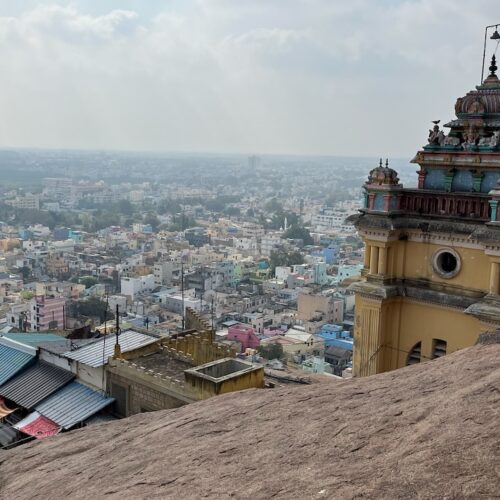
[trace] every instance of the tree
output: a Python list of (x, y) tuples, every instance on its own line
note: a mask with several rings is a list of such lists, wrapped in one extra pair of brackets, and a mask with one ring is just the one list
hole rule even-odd
[(23, 281), (27, 281), (30, 278), (31, 274), (31, 270), (29, 267), (25, 266), (23, 266), (20, 270), (21, 273), (23, 278)]
[[(102, 323), (105, 318), (105, 313), (107, 308), (107, 304), (99, 298), (95, 297), (90, 297), (83, 300), (78, 301), (76, 305), (76, 310), (77, 314), (90, 317), (98, 317)], [(108, 309), (106, 316), (108, 320), (115, 318), (113, 312)]]
[(296, 251), (289, 252), (283, 251), (271, 251), (270, 258), (270, 265), (271, 273), (274, 274), (276, 267), (289, 266), (298, 265), (304, 263), (304, 257), (300, 252)]
[(263, 358), (268, 360), (275, 359), (279, 359), (283, 358), (283, 348), (281, 344), (275, 343), (271, 343), (273, 344), (261, 345), (256, 349)]
[(30, 300), (34, 297), (34, 293), (32, 291), (28, 290), (23, 290), (20, 295), (25, 300)]
[(92, 276), (84, 276), (78, 279), (78, 283), (83, 284), (84, 284), (86, 289), (87, 289), (93, 286), (98, 283), (98, 279)]
[(132, 204), (129, 200), (123, 199), (118, 201), (117, 205), (117, 209), (119, 213), (123, 215), (130, 216), (134, 213), (134, 208)]
[(157, 216), (154, 213), (150, 212), (144, 218), (144, 223), (147, 224), (151, 225), (153, 232), (156, 232), (161, 223)]
[(224, 209), (224, 213), (229, 216), (237, 216), (241, 215), (241, 212), (239, 208), (238, 207), (234, 207), (230, 206)]
[(168, 198), (161, 200), (158, 207), (158, 211), (160, 214), (164, 214), (168, 213), (173, 214), (180, 212), (182, 208), (180, 204), (177, 200), (167, 199)]
[(304, 245), (313, 245), (314, 241), (310, 234), (309, 230), (304, 227), (296, 225), (293, 225), (281, 236), (285, 239), (301, 239), (304, 243)]
[(283, 208), (281, 204), (277, 199), (278, 198), (271, 198), (264, 206), (264, 208), (267, 212), (272, 213), (283, 212)]
[(299, 224), (298, 216), (292, 212), (278, 211), (272, 215), (271, 221), (264, 224), (266, 228), (273, 229), (277, 229), (284, 228), (286, 224), (287, 228), (288, 227)]
[(214, 199), (212, 200), (208, 200), (205, 202), (205, 206), (207, 210), (215, 212), (222, 212), (226, 207), (226, 205), (223, 200), (218, 199)]

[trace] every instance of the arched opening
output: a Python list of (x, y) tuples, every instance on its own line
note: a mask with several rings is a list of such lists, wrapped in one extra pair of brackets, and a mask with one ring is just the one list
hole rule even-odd
[(441, 339), (433, 339), (432, 359), (438, 358), (443, 356), (446, 355), (447, 347), (447, 342)]
[(406, 365), (408, 366), (420, 363), (421, 359), (421, 342), (417, 342), (419, 343), (416, 343), (408, 354)]

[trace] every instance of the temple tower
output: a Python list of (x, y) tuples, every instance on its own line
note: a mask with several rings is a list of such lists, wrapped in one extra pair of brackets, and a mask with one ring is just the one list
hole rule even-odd
[(371, 171), (364, 186), (365, 198), (364, 207), (353, 221), (365, 243), (364, 280), (356, 285), (354, 374), (358, 376), (365, 376), (436, 358), (474, 344), (480, 332), (500, 327), (500, 184), (500, 81), (496, 74), (497, 66), (493, 55), (489, 75), (480, 86), (457, 100), (455, 107), (456, 118), (443, 126), (450, 129), (447, 135), (441, 130), (437, 120), (429, 132), (428, 143), (411, 161), (419, 165), (417, 189), (406, 189), (399, 183), (398, 174), (386, 164), (382, 163)]

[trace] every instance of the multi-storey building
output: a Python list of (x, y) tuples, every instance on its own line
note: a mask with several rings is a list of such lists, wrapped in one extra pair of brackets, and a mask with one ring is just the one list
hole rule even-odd
[(27, 193), (23, 196), (18, 196), (11, 200), (6, 200), (5, 204), (6, 203), (14, 208), (21, 209), (40, 210), (40, 198), (38, 194)]
[(38, 331), (59, 330), (65, 328), (65, 312), (66, 300), (61, 297), (53, 297), (37, 296), (30, 301), (30, 325), (32, 331)]

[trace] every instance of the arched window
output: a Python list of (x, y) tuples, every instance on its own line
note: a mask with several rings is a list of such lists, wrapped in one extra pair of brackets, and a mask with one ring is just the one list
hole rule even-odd
[(407, 366), (420, 363), (421, 359), (421, 341), (414, 345), (414, 346), (408, 354), (407, 360), (406, 364)]
[(443, 340), (439, 339), (433, 339), (432, 359), (438, 358), (443, 356), (446, 355), (447, 347), (447, 342)]

